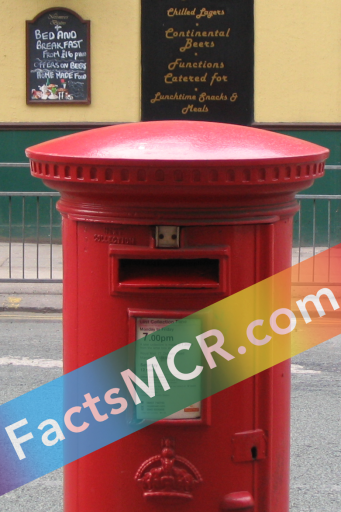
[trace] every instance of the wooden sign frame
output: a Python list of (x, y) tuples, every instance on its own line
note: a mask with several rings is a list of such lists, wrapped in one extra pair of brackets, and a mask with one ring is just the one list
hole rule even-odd
[(90, 21), (84, 19), (74, 11), (63, 7), (54, 7), (42, 11), (32, 20), (26, 20), (26, 103), (30, 105), (83, 104), (89, 105), (91, 101), (90, 37)]

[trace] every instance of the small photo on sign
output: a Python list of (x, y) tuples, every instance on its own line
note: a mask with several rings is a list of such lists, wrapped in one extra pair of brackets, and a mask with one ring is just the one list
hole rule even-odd
[(26, 91), (26, 100), (28, 104), (75, 103), (90, 104), (90, 21), (85, 21), (76, 13), (68, 9), (55, 8), (44, 11), (39, 14), (32, 20), (26, 22), (26, 58), (27, 62)]

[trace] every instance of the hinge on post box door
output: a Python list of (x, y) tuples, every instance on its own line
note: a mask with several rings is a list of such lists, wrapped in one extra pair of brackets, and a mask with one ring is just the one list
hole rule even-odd
[(176, 226), (156, 226), (156, 248), (179, 248), (180, 242), (180, 228)]
[(255, 430), (242, 432), (234, 434), (232, 438), (232, 460), (235, 462), (243, 462), (254, 461), (266, 458), (267, 454), (267, 444), (266, 437), (264, 431), (260, 429)]
[(223, 512), (231, 511), (229, 512), (253, 512), (255, 503), (252, 495), (247, 491), (241, 491), (239, 492), (234, 492), (229, 494), (224, 497), (220, 505), (220, 510)]

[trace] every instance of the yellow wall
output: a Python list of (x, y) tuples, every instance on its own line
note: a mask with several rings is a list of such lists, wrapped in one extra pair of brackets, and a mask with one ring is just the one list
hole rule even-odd
[(341, 0), (255, 0), (255, 120), (259, 122), (341, 122)]
[[(68, 0), (61, 1), (49, 0), (0, 0), (0, 69), (1, 79), (0, 122), (70, 122), (137, 121), (140, 117), (140, 2), (136, 0)], [(26, 105), (25, 20), (32, 20), (40, 11), (58, 6), (76, 11), (82, 18), (91, 20), (91, 77), (92, 101), (91, 105)]]
[[(0, 67), (1, 79), (0, 122), (93, 122), (136, 121), (140, 119), (140, 4), (141, 0), (11, 0), (0, 0)], [(255, 122), (341, 122), (341, 0), (255, 0)], [(72, 9), (85, 19), (91, 19), (91, 74), (92, 102), (91, 106), (75, 105), (26, 105), (25, 46), (25, 20), (34, 18), (40, 11), (57, 6)]]

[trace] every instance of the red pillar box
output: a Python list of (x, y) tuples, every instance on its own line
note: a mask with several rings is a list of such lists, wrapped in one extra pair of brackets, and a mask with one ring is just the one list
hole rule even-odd
[[(216, 123), (163, 121), (121, 125), (88, 131), (47, 142), (27, 149), (32, 174), (62, 194), (57, 206), (63, 217), (64, 273), (64, 369), (68, 372), (105, 355), (142, 336), (146, 326), (149, 333), (291, 266), (292, 218), (298, 207), (294, 194), (312, 185), (315, 178), (323, 176), (328, 150), (304, 141), (257, 129)], [(65, 468), (65, 512), (100, 512), (215, 511), (288, 512), (289, 462), (290, 364), (286, 361), (184, 410), (173, 418), (155, 424), (76, 461)], [(200, 485), (183, 493), (173, 485), (168, 490), (150, 485), (147, 492), (139, 483), (147, 471), (164, 471), (161, 459), (190, 474)], [(165, 495), (162, 503), (154, 497), (161, 492)], [(179, 495), (175, 505), (171, 495)]]

